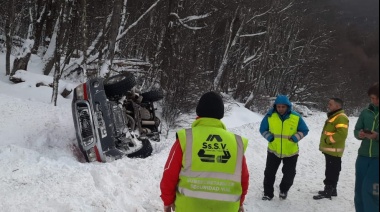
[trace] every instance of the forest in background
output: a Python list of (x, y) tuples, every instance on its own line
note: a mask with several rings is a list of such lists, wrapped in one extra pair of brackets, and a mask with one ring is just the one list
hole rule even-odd
[[(18, 70), (26, 70), (32, 54), (39, 56), (43, 62), (42, 74), (54, 76), (56, 83), (60, 78), (82, 81), (94, 77), (106, 77), (124, 71), (133, 71), (138, 77), (143, 90), (159, 89), (164, 92), (163, 115), (168, 122), (173, 122), (179, 114), (193, 110), (197, 100), (203, 91), (216, 90), (228, 94), (251, 110), (262, 113), (266, 110), (272, 97), (278, 94), (287, 94), (293, 102), (324, 110), (328, 97), (339, 97), (344, 100), (349, 113), (353, 114), (368, 102), (366, 95), (367, 88), (379, 78), (379, 0), (373, 0), (221, 0), (84, 0), (0, 0), (0, 51), (6, 54), (6, 77), (12, 79), (12, 75)], [(10, 59), (11, 54), (16, 58), (11, 65)]]

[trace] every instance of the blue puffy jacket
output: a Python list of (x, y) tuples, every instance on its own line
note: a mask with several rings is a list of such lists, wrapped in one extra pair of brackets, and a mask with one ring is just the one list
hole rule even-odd
[(295, 135), (292, 136), (292, 141), (297, 142), (300, 140), (308, 134), (309, 130), (301, 115), (298, 113), (292, 110), (292, 105), (290, 101), (287, 96), (283, 95), (278, 95), (274, 103), (273, 108), (268, 111), (266, 115), (263, 119), (260, 126), (260, 134), (270, 142), (274, 140), (274, 139), (273, 135), (269, 132), (269, 126), (268, 117), (271, 117), (273, 113), (278, 113), (276, 110), (276, 105), (279, 104), (283, 104), (288, 106), (288, 108), (287, 112), (283, 115), (279, 115), (282, 121), (283, 121), (289, 118), (290, 114), (296, 115), (300, 117), (300, 118), (297, 130), (298, 132), (302, 132), (303, 136), (301, 139), (300, 139)]

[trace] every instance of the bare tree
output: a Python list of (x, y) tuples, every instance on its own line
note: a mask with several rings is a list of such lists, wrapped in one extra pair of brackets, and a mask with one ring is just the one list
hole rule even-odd
[(100, 75), (104, 77), (108, 71), (112, 64), (114, 58), (116, 47), (116, 40), (119, 33), (120, 21), (122, 9), (123, 8), (122, 4), (122, 0), (114, 0), (114, 5), (112, 10), (110, 26), (109, 27), (109, 31), (107, 48), (105, 56), (105, 61), (102, 68)]
[(229, 32), (229, 37), (222, 60), (222, 62), (217, 72), (217, 75), (214, 80), (213, 87), (214, 90), (220, 90), (221, 81), (227, 65), (231, 54), (231, 50), (237, 43), (241, 33), (244, 27), (245, 17), (246, 16), (242, 15), (241, 14), (239, 6), (235, 13), (233, 20), (231, 22)]
[[(365, 31), (370, 23), (379, 23), (371, 15), (364, 26), (355, 26), (359, 21), (337, 12), (332, 5), (335, 1), (323, 0), (316, 1), (312, 0), (297, 1), (293, 0), (203, 0), (197, 1), (171, 0), (115, 0), (109, 1), (95, 0), (65, 1), (43, 0), (3, 0), (9, 7), (0, 7), (0, 33), (5, 32), (6, 60), (6, 74), (10, 75), (19, 69), (26, 69), (32, 54), (43, 58), (44, 66), (43, 74), (49, 75), (54, 69), (54, 76), (62, 76), (71, 80), (84, 81), (91, 77), (111, 75), (110, 71), (139, 71), (136, 75), (143, 89), (162, 89), (165, 93), (165, 113), (172, 116), (168, 118), (174, 121), (177, 114), (193, 109), (196, 100), (202, 92), (213, 89), (229, 94), (249, 108), (257, 108), (257, 102), (264, 101), (280, 93), (288, 94), (293, 101), (300, 102), (310, 101), (319, 102), (329, 94), (326, 88), (334, 87), (333, 93), (344, 96), (356, 94), (363, 91), (356, 87), (378, 77), (378, 39), (371, 38), (379, 33)], [(116, 65), (115, 58), (123, 58), (129, 64), (119, 70)], [(10, 59), (12, 54), (17, 57), (11, 70)], [(359, 98), (352, 98), (351, 104), (358, 104)], [(136, 68), (137, 64), (144, 64), (142, 68)], [(343, 24), (348, 22), (352, 25)]]
[(10, 75), (11, 71), (10, 70), (10, 57), (12, 50), (12, 36), (13, 28), (12, 24), (14, 21), (14, 4), (13, 0), (7, 0), (9, 10), (4, 10), (6, 11), (5, 24), (5, 31), (6, 37), (5, 35), (6, 41), (6, 51), (7, 49), (6, 56), (6, 75)]
[[(61, 68), (60, 64), (61, 64), (60, 58), (61, 54), (60, 52), (60, 48), (55, 48), (54, 51), (55, 52), (54, 55), (56, 55), (54, 63), (55, 69), (53, 79), (53, 87), (52, 98), (51, 100), (55, 107), (56, 106), (57, 106), (58, 93), (59, 87), (59, 81), (61, 77)], [(63, 16), (61, 14), (59, 17), (59, 20), (57, 20), (57, 28), (61, 28), (60, 27), (59, 25), (62, 24), (63, 20)], [(60, 39), (56, 39), (52, 41), (54, 42), (55, 40), (55, 45), (58, 46), (60, 46)], [(63, 13), (64, 9), (62, 4), (61, 8), (62, 7), (61, 13)]]
[[(81, 42), (83, 58), (82, 67), (83, 73), (86, 79), (87, 75), (88, 77), (87, 68), (87, 56), (88, 58), (87, 51), (88, 46), (87, 27), (87, 21), (86, 23), (87, 15), (87, 2), (86, 0), (82, 0), (78, 2), (80, 3), (82, 7), (81, 8), (82, 13), (81, 14), (81, 19), (82, 37), (82, 44)], [(84, 80), (86, 80), (85, 78)]]
[[(10, 75), (12, 76), (18, 70), (26, 70), (31, 56), (31, 54), (36, 54), (40, 44), (43, 28), (47, 15), (47, 6), (52, 0), (45, 1), (39, 0), (36, 1), (32, 0), (28, 0), (28, 8), (24, 9), (28, 11), (29, 22), (28, 23), (28, 30), (26, 38), (22, 48), (18, 54), (14, 62), (12, 71)], [(12, 6), (14, 7), (14, 3)]]
[(31, 53), (33, 54), (37, 54), (38, 49), (40, 46), (42, 40), (42, 36), (44, 27), (44, 25), (46, 22), (47, 16), (49, 11), (48, 10), (48, 5), (52, 5), (52, 0), (45, 1), (41, 0), (37, 0), (36, 5), (31, 5), (30, 9), (32, 14), (33, 9), (35, 9), (34, 13), (36, 17), (31, 17), (31, 23), (34, 30), (34, 34), (33, 38), (35, 39), (33, 48)]

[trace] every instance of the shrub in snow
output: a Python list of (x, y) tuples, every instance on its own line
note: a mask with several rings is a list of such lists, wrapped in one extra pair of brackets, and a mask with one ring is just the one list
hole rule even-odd
[(313, 113), (307, 106), (299, 104), (293, 103), (293, 110), (294, 110), (303, 116), (307, 117), (308, 116), (313, 114)]

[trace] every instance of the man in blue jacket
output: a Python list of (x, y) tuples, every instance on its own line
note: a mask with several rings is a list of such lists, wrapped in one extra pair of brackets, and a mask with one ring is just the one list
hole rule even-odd
[(275, 181), (277, 171), (282, 161), (283, 163), (283, 169), (282, 167), (283, 177), (280, 186), (279, 198), (283, 200), (287, 198), (287, 194), (290, 188), (293, 184), (296, 173), (296, 167), (299, 151), (298, 142), (306, 136), (309, 130), (301, 115), (292, 110), (292, 105), (287, 96), (279, 95), (276, 99), (273, 107), (269, 111), (263, 119), (261, 123), (260, 130), (261, 135), (268, 141), (268, 150), (264, 180), (264, 195), (262, 200), (271, 200), (274, 196), (274, 190), (273, 186)]

